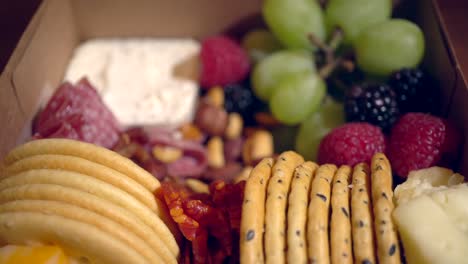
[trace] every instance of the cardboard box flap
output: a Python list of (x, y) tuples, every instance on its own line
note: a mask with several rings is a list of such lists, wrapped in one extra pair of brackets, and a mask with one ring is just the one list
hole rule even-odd
[(44, 13), (36, 30), (28, 46), (13, 73), (13, 80), (22, 110), (24, 110), (27, 120), (32, 120), (38, 109), (41, 102), (48, 98), (63, 78), (63, 73), (69, 60), (73, 50), (78, 42), (78, 37), (74, 23), (73, 15), (69, 1), (51, 0), (46, 2)]
[(99, 1), (87, 0), (72, 1), (73, 8), (80, 35), (83, 40), (99, 37), (179, 37), (183, 36), (199, 38), (218, 33), (243, 19), (258, 13), (262, 0), (238, 0), (234, 1), (190, 0), (163, 1), (141, 0), (131, 4), (125, 0), (103, 0)]

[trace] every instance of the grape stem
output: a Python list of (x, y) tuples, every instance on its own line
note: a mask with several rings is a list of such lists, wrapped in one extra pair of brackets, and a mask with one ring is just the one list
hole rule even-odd
[(328, 0), (319, 0), (319, 3), (322, 8), (325, 8), (327, 6), (328, 2)]
[(336, 57), (336, 50), (343, 41), (344, 33), (338, 26), (333, 32), (328, 44), (324, 42), (314, 34), (310, 33), (308, 37), (312, 44), (314, 44), (325, 56), (325, 62), (323, 66), (319, 70), (319, 75), (325, 80), (337, 67), (341, 66), (348, 70), (354, 69), (354, 63), (348, 59), (344, 59), (345, 56)]

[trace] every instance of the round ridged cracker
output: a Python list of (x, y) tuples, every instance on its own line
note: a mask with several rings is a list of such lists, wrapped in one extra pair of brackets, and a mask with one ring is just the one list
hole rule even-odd
[(318, 165), (312, 162), (308, 161), (302, 164), (295, 169), (293, 178), (291, 184), (290, 193), (288, 199), (287, 222), (287, 263), (307, 263), (307, 246), (306, 233), (307, 213), (309, 190), (315, 172), (318, 167)]
[[(172, 236), (168, 236), (167, 228), (163, 223), (156, 226), (149, 226), (133, 213), (113, 203), (101, 198), (83, 191), (76, 189), (53, 184), (26, 184), (21, 186), (11, 187), (0, 191), (0, 203), (16, 200), (48, 200), (65, 202), (83, 208), (87, 209), (115, 221), (124, 226), (149, 243), (155, 249), (168, 247), (174, 256), (179, 256), (179, 248), (174, 242)], [(177, 246), (174, 249), (173, 243)]]
[(370, 174), (368, 165), (364, 163), (359, 163), (354, 168), (352, 178), (351, 201), (351, 211), (352, 233), (353, 243), (354, 263), (360, 263), (375, 264), (376, 262), (374, 237), (373, 232), (372, 205), (370, 194), (371, 193), (370, 186)]
[(242, 207), (242, 214), (240, 232), (240, 263), (244, 264), (253, 263), (264, 263), (263, 241), (265, 210), (265, 198), (267, 185), (270, 177), (273, 164), (273, 158), (265, 158), (256, 166), (255, 166), (246, 182)]
[(399, 245), (398, 237), (395, 224), (393, 221), (392, 214), (394, 209), (392, 183), (392, 176), (391, 167), (389, 162), (383, 153), (377, 153), (372, 157), (371, 172), (372, 194), (374, 218), (374, 225), (376, 237), (378, 262), (383, 264), (392, 263), (392, 264), (401, 263), (401, 259)]
[(43, 155), (37, 155), (26, 157), (15, 162), (4, 168), (2, 177), (6, 177), (23, 172), (23, 171), (37, 169), (58, 169), (76, 172), (88, 175), (113, 185), (125, 191), (133, 196), (151, 209), (158, 213), (159, 209), (156, 203), (154, 195), (148, 190), (131, 178), (113, 169), (79, 157), (63, 155), (55, 155), (45, 154)]
[(5, 165), (10, 165), (14, 162), (27, 157), (43, 154), (56, 154), (80, 157), (111, 168), (133, 179), (142, 185), (151, 192), (154, 192), (160, 186), (160, 182), (152, 175), (129, 159), (115, 152), (105, 148), (92, 144), (74, 140), (52, 138), (54, 139), (43, 139), (30, 141), (13, 149), (4, 159)]
[[(126, 228), (108, 218), (102, 216), (91, 211), (72, 205), (62, 202), (38, 200), (18, 200), (0, 204), (0, 214), (10, 212), (32, 212), (60, 216), (65, 218), (94, 226), (122, 242), (135, 250), (144, 257), (151, 263), (178, 263), (174, 256), (170, 256), (167, 258), (163, 258), (155, 251), (143, 240)], [(91, 236), (94, 234), (87, 234)]]
[(351, 176), (351, 167), (344, 165), (337, 170), (332, 182), (331, 205), (330, 238), (331, 263), (353, 263), (352, 249), (351, 226), (350, 196), (349, 187)]
[[(0, 181), (0, 191), (4, 189), (27, 184), (52, 184), (77, 189), (91, 194), (101, 198), (128, 210), (134, 214), (144, 223), (151, 227), (165, 225), (154, 212), (127, 193), (107, 183), (86, 175), (74, 172), (60, 170), (44, 169), (35, 170), (25, 171), (19, 174), (7, 177)], [(161, 229), (170, 241), (166, 242), (169, 248), (175, 249), (177, 245), (169, 229)], [(171, 255), (171, 252), (166, 248), (160, 248), (161, 251), (164, 251), (163, 255)], [(171, 256), (175, 256), (178, 252), (174, 251)]]
[(316, 174), (312, 182), (310, 197), (310, 201), (308, 209), (307, 235), (308, 247), (308, 253), (309, 263), (329, 263), (330, 261), (329, 238), (328, 233), (330, 204), (331, 184), (333, 177), (337, 169), (336, 165), (326, 164), (321, 166), (317, 169)]
[(303, 157), (292, 151), (288, 151), (280, 154), (276, 161), (276, 162), (272, 169), (272, 175), (268, 184), (265, 211), (265, 259), (266, 263), (285, 263), (286, 239), (286, 209), (291, 180), (293, 176), (295, 168), (304, 162)]
[(150, 263), (140, 254), (135, 250), (109, 234), (92, 225), (58, 216), (34, 212), (6, 212), (0, 214), (0, 237), (9, 244), (28, 244), (37, 241), (46, 241), (52, 244), (60, 245), (65, 251), (69, 255), (90, 264), (105, 263), (125, 264), (132, 263)]

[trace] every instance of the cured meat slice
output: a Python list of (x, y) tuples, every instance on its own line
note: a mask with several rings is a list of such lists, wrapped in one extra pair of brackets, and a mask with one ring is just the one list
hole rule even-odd
[(119, 137), (120, 127), (118, 121), (104, 103), (95, 89), (85, 77), (75, 85), (65, 82), (60, 86), (49, 101), (44, 109), (39, 114), (36, 121), (34, 129), (34, 138), (66, 138), (79, 140), (110, 148), (116, 143)]

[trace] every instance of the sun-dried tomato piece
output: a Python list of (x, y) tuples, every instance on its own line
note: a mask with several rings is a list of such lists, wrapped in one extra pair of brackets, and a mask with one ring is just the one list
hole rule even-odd
[(194, 263), (224, 263), (228, 258), (230, 261), (239, 257), (233, 255), (239, 252), (238, 246), (241, 208), (245, 183), (241, 182), (237, 184), (227, 184), (222, 181), (215, 181), (210, 186), (210, 194), (203, 194), (195, 193), (185, 187), (172, 182), (163, 182), (159, 194), (168, 206), (171, 216), (178, 225), (182, 233), (186, 239), (192, 242), (191, 248), (192, 250)]

